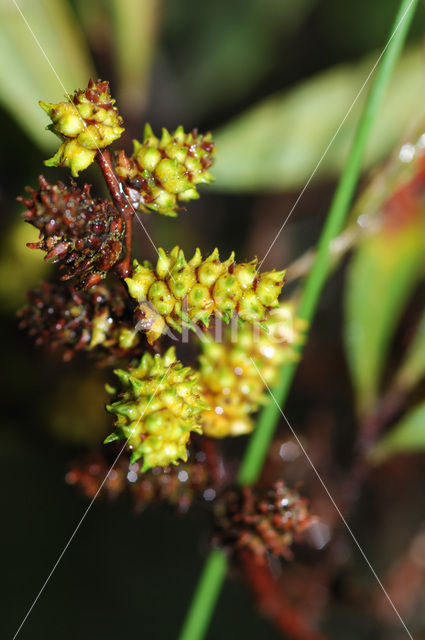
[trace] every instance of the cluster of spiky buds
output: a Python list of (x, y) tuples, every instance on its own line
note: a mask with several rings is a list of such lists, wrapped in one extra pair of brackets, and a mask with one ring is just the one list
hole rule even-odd
[(108, 81), (95, 80), (90, 79), (87, 89), (76, 91), (72, 99), (55, 104), (40, 101), (39, 104), (52, 120), (51, 128), (64, 139), (56, 154), (44, 163), (48, 166), (65, 166), (70, 168), (73, 176), (78, 176), (79, 171), (86, 169), (93, 161), (98, 150), (108, 146), (122, 135), (124, 129), (121, 125), (122, 120), (110, 94)]
[[(96, 157), (114, 202), (92, 199), (87, 183), (81, 190), (72, 180), (69, 188), (60, 182), (51, 185), (41, 176), (39, 190), (29, 189), (29, 197), (21, 200), (26, 206), (25, 219), (40, 231), (39, 241), (27, 245), (47, 252), (45, 259), (60, 263), (61, 280), (75, 279), (72, 287), (48, 284), (29, 292), (29, 304), (20, 312), (21, 326), (27, 329), (38, 343), (60, 348), (67, 360), (77, 351), (100, 352), (108, 363), (122, 356), (140, 356), (139, 330), (144, 332), (149, 343), (159, 351), (156, 341), (167, 331), (202, 328), (205, 335), (213, 320), (216, 328), (235, 320), (240, 328), (237, 343), (216, 344), (207, 340), (201, 360), (201, 372), (181, 365), (172, 347), (162, 356), (145, 353), (137, 366), (115, 370), (122, 386), (121, 391), (108, 387), (115, 400), (106, 409), (115, 416), (115, 431), (104, 441), (125, 440), (131, 453), (130, 464), (142, 471), (187, 460), (187, 447), (192, 431), (218, 437), (249, 432), (252, 427), (250, 416), (265, 399), (264, 384), (272, 384), (279, 366), (294, 356), (288, 346), (296, 341), (287, 339), (284, 344), (270, 345), (276, 326), (282, 324), (282, 314), (269, 320), (270, 312), (279, 308), (278, 300), (284, 282), (285, 270), (260, 273), (258, 260), (237, 264), (233, 252), (225, 262), (220, 260), (218, 248), (204, 258), (198, 248), (188, 261), (177, 245), (168, 254), (161, 248), (156, 264), (135, 261), (131, 270), (132, 224), (131, 205), (141, 211), (176, 216), (180, 205), (198, 197), (197, 186), (214, 180), (209, 170), (213, 162), (214, 146), (211, 134), (186, 133), (181, 126), (171, 133), (164, 128), (158, 138), (147, 124), (142, 142), (134, 141), (133, 154), (128, 158), (123, 151), (116, 153), (114, 167), (107, 147), (121, 136), (123, 121), (111, 96), (108, 82), (90, 80), (87, 89), (77, 91), (66, 101), (55, 104), (41, 101), (40, 105), (53, 122), (48, 128), (61, 138), (62, 143), (55, 155), (44, 163), (49, 166), (68, 166), (74, 176), (91, 164)], [(109, 289), (99, 283), (111, 271), (125, 279), (129, 295), (124, 301), (121, 289)], [(264, 381), (258, 376), (257, 367), (261, 368)]]
[(123, 251), (125, 225), (122, 217), (110, 201), (94, 199), (90, 196), (90, 185), (85, 184), (82, 190), (72, 182), (70, 187), (66, 187), (62, 182), (52, 185), (47, 182), (44, 177), (39, 176), (40, 189), (36, 190), (27, 187), (30, 198), (20, 198), (27, 208), (24, 214), (25, 220), (40, 230), (40, 242), (27, 244), (29, 247), (46, 251), (46, 260), (60, 261), (63, 281), (75, 276), (82, 286), (89, 287), (99, 282), (119, 260)]
[(124, 492), (129, 494), (136, 511), (141, 511), (150, 505), (160, 502), (165, 502), (181, 513), (185, 513), (191, 506), (195, 498), (203, 492), (208, 485), (209, 477), (206, 465), (197, 461), (163, 469), (159, 467), (150, 470), (142, 475), (138, 474), (138, 463), (130, 464), (128, 458), (122, 456), (112, 470), (106, 459), (96, 453), (74, 463), (66, 476), (66, 480), (69, 484), (78, 486), (88, 498), (94, 498), (104, 480), (104, 491), (111, 500)]
[(179, 203), (199, 198), (196, 185), (203, 183), (208, 184), (214, 179), (208, 171), (213, 162), (214, 145), (211, 134), (199, 135), (196, 130), (186, 134), (181, 126), (171, 133), (164, 128), (160, 139), (154, 135), (150, 126), (145, 126), (143, 144), (135, 139), (133, 154), (129, 159), (122, 150), (118, 156), (116, 166), (117, 174), (124, 180), (126, 193), (136, 208), (145, 212), (156, 212), (169, 216), (176, 216)]
[(247, 549), (251, 551), (259, 561), (263, 561), (267, 553), (287, 558), (291, 558), (290, 546), (297, 537), (310, 526), (315, 519), (309, 513), (306, 499), (302, 497), (295, 491), (286, 487), (284, 483), (280, 481), (274, 484), (272, 488), (265, 490), (250, 488), (239, 488), (227, 490), (215, 504), (215, 532), (214, 539), (215, 543), (225, 547), (232, 551)]
[(217, 248), (204, 260), (198, 248), (191, 260), (186, 261), (183, 251), (175, 246), (168, 256), (163, 250), (159, 248), (159, 256), (155, 269), (148, 261), (140, 264), (135, 260), (132, 278), (126, 279), (130, 295), (139, 302), (139, 327), (146, 332), (149, 343), (155, 342), (165, 330), (167, 326), (181, 333), (183, 326), (192, 327), (199, 323), (207, 327), (212, 317), (218, 317), (228, 323), (235, 314), (241, 319), (251, 322), (261, 322), (266, 316), (269, 310), (278, 306), (278, 298), (283, 285), (285, 271), (272, 271), (261, 274), (257, 272), (257, 259), (247, 263), (236, 264), (233, 252), (225, 262), (220, 261)]
[(302, 342), (305, 325), (304, 321), (297, 317), (293, 303), (282, 303), (277, 309), (273, 309), (262, 325), (250, 325), (246, 323), (241, 327), (234, 327), (227, 331), (223, 342), (216, 342), (211, 339), (203, 339), (201, 343), (202, 353), (199, 358), (202, 384), (205, 397), (212, 408), (202, 414), (202, 427), (205, 434), (211, 437), (237, 436), (252, 431), (253, 422), (251, 417), (268, 398), (266, 387), (276, 383), (280, 366), (295, 361), (298, 356), (294, 347)]
[[(121, 381), (124, 389), (115, 402), (107, 406), (107, 410), (116, 415), (115, 430), (104, 442), (109, 442), (119, 439), (127, 439), (128, 448), (132, 451), (131, 459), (132, 463), (143, 457), (142, 471), (157, 466), (167, 466), (171, 464), (177, 464), (179, 459), (187, 460), (187, 446), (192, 431), (201, 432), (199, 419), (200, 413), (208, 407), (201, 396), (199, 381), (199, 373), (188, 367), (184, 367), (177, 359), (175, 350), (172, 346), (163, 356), (145, 353), (141, 359), (139, 366), (128, 370), (116, 369), (115, 373)], [(115, 388), (110, 391), (116, 393)]]
[(140, 337), (128, 321), (131, 316), (122, 286), (109, 287), (99, 284), (85, 291), (78, 291), (73, 288), (62, 285), (43, 283), (40, 289), (30, 290), (27, 294), (29, 303), (19, 311), (20, 327), (26, 329), (30, 336), (34, 338), (37, 346), (44, 345), (53, 349), (59, 349), (63, 354), (64, 360), (69, 361), (77, 350), (100, 352), (103, 356), (132, 356), (140, 351)]

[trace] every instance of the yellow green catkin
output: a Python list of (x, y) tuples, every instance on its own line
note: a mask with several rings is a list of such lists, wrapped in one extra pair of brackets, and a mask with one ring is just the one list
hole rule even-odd
[(108, 81), (90, 80), (87, 89), (76, 91), (71, 101), (62, 102), (54, 104), (40, 101), (39, 104), (52, 120), (51, 128), (60, 136), (63, 141), (55, 155), (51, 158), (45, 161), (46, 166), (62, 166), (69, 167), (73, 176), (78, 176), (79, 171), (86, 169), (94, 160), (97, 150), (106, 147), (119, 138), (124, 131), (121, 118), (110, 94)]
[(219, 343), (210, 339), (201, 341), (202, 352), (199, 358), (202, 385), (204, 396), (211, 408), (202, 414), (202, 427), (205, 435), (218, 438), (229, 436), (235, 436), (251, 432), (253, 428), (252, 416), (268, 399), (267, 387), (276, 383), (280, 367), (297, 359), (297, 354), (294, 347), (302, 342), (305, 325), (304, 321), (296, 317), (294, 305), (287, 301), (271, 312), (270, 316), (261, 327), (246, 324), (234, 331), (227, 330), (224, 342)]
[(208, 327), (211, 319), (216, 316), (228, 323), (235, 314), (242, 320), (254, 323), (263, 321), (271, 309), (278, 307), (278, 297), (283, 286), (285, 271), (270, 271), (261, 274), (257, 272), (258, 259), (245, 263), (235, 264), (234, 253), (225, 261), (221, 262), (217, 248), (208, 258), (203, 258), (198, 248), (193, 257), (187, 261), (182, 250), (177, 246), (167, 255), (163, 249), (158, 249), (159, 257), (155, 268), (148, 262), (139, 263), (135, 260), (133, 275), (125, 280), (130, 294), (139, 303), (138, 312), (139, 328), (146, 332), (148, 341), (153, 344), (168, 327), (182, 333), (183, 324), (191, 327), (202, 325)]
[(214, 143), (210, 132), (204, 135), (198, 134), (196, 130), (186, 134), (181, 126), (171, 133), (164, 129), (160, 138), (154, 135), (150, 126), (146, 124), (143, 142), (133, 141), (134, 148), (132, 156), (128, 159), (123, 150), (118, 154), (115, 170), (123, 182), (126, 193), (135, 207), (144, 212), (155, 212), (169, 216), (176, 216), (179, 204), (199, 198), (196, 185), (209, 183), (214, 179), (208, 170), (213, 162)]
[[(122, 383), (123, 390), (118, 396), (115, 402), (107, 406), (107, 410), (116, 416), (115, 430), (104, 442), (109, 442), (119, 439), (125, 439), (132, 453), (131, 458), (132, 463), (143, 457), (142, 471), (157, 466), (166, 466), (187, 460), (187, 446), (192, 432), (201, 432), (200, 415), (208, 406), (202, 396), (199, 380), (200, 374), (189, 367), (185, 367), (177, 359), (174, 347), (170, 347), (163, 356), (145, 353), (141, 359), (139, 365), (128, 370), (118, 369), (114, 371)], [(115, 389), (110, 389), (111, 393), (116, 393)]]

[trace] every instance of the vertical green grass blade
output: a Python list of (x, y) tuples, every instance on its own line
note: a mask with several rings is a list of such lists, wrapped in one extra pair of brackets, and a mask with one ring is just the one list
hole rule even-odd
[[(325, 225), (320, 237), (315, 261), (305, 285), (300, 304), (299, 315), (311, 323), (323, 287), (331, 266), (330, 243), (339, 233), (344, 223), (360, 173), (367, 141), (377, 114), (379, 105), (397, 59), (401, 50), (417, 5), (417, 0), (402, 0), (390, 37), (383, 54), (361, 119), (358, 126), (353, 144), (345, 167), (332, 201)], [(200, 640), (204, 637), (226, 570), (226, 556), (221, 552), (215, 549), (209, 556), (187, 615), (179, 640)], [(262, 412), (242, 462), (238, 478), (240, 484), (251, 484), (256, 481), (263, 465), (268, 449), (280, 415), (278, 406), (271, 401)], [(278, 405), (282, 406), (286, 399), (296, 370), (296, 363), (283, 368), (279, 386), (272, 390)]]
[(218, 549), (214, 549), (208, 557), (191, 604), (190, 608), (180, 635), (178, 640), (195, 640), (203, 638), (220, 592), (220, 588), (225, 576), (227, 568), (227, 561), (226, 557), (222, 551)]

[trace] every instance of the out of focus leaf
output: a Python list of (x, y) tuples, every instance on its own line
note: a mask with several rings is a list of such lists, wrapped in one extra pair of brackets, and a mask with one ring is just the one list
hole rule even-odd
[[(377, 54), (360, 63), (336, 67), (303, 82), (287, 93), (270, 97), (227, 124), (214, 134), (219, 152), (214, 170), (216, 188), (237, 191), (294, 189), (304, 185), (312, 173), (351, 106), (377, 59)], [(400, 137), (410, 119), (424, 113), (422, 97), (425, 89), (424, 65), (422, 48), (418, 47), (406, 51), (400, 60), (393, 75), (386, 99), (370, 138), (365, 165), (369, 166), (389, 152)], [(367, 92), (366, 87), (323, 159), (315, 174), (316, 178), (332, 178), (339, 174), (346, 158)]]
[(405, 357), (404, 361), (397, 374), (395, 381), (395, 386), (400, 389), (410, 390), (425, 374), (425, 312), (417, 328), (415, 336)]
[(235, 0), (231, 2), (220, 0), (208, 4), (208, 12), (204, 4), (195, 0), (167, 2), (165, 31), (173, 42), (172, 49), (178, 57), (177, 65), (181, 70), (181, 81), (191, 105), (191, 116), (198, 119), (215, 108), (230, 104), (246, 95), (265, 77), (277, 67), (282, 75), (293, 64), (289, 57), (282, 61), (282, 43), (289, 44), (296, 36), (300, 24), (315, 4), (315, 0), (287, 0), (280, 2), (273, 0)]
[(45, 427), (55, 439), (64, 443), (91, 446), (96, 445), (103, 441), (109, 428), (109, 420), (102, 408), (107, 400), (107, 395), (105, 391), (105, 374), (98, 370), (93, 370), (90, 375), (86, 372), (83, 378), (73, 373), (63, 374), (55, 393), (46, 400), (46, 404), (43, 408), (43, 416), (47, 416), (44, 422)]
[(410, 223), (401, 228), (389, 231), (385, 229), (379, 233), (366, 238), (358, 247), (350, 263), (346, 285), (345, 308), (345, 339), (347, 358), (356, 394), (358, 410), (363, 415), (372, 409), (378, 394), (381, 377), (388, 349), (400, 316), (418, 278), (422, 267), (424, 250), (424, 232), (422, 226)]
[(0, 56), (2, 61), (0, 73), (0, 100), (3, 107), (8, 110), (31, 138), (42, 148), (53, 148), (57, 143), (53, 137), (45, 132), (46, 120), (45, 115), (38, 105), (38, 99), (57, 102), (64, 93), (63, 84), (67, 92), (86, 85), (90, 76), (94, 75), (92, 62), (79, 26), (66, 0), (40, 0), (36, 2), (29, 0), (20, 0), (19, 7), (33, 32), (51, 63), (58, 77), (54, 73), (13, 2), (6, 0), (0, 0)]
[(380, 462), (390, 456), (399, 453), (406, 453), (425, 450), (425, 402), (417, 406), (404, 417), (386, 434), (381, 438), (370, 453), (371, 461)]
[(26, 242), (36, 242), (39, 238), (38, 230), (28, 224), (24, 224), (20, 216), (8, 231), (3, 240), (0, 262), (0, 310), (14, 311), (25, 302), (25, 294), (28, 289), (38, 285), (51, 269), (51, 265), (42, 259), (42, 252), (26, 248)]
[[(340, 2), (340, 0), (323, 0), (320, 4), (320, 14), (318, 18), (317, 28), (323, 31), (323, 35), (329, 51), (348, 56), (358, 56), (379, 46), (388, 38), (388, 26), (393, 19), (399, 5), (398, 0), (356, 0), (356, 2)], [(417, 11), (410, 32), (410, 36), (414, 34), (422, 38), (424, 26), (424, 16), (422, 11)]]
[(158, 29), (159, 14), (161, 9), (161, 2), (157, 0), (109, 0), (112, 12), (112, 22), (116, 56), (118, 91), (120, 110), (128, 115), (138, 113), (145, 107), (148, 95), (148, 88)]

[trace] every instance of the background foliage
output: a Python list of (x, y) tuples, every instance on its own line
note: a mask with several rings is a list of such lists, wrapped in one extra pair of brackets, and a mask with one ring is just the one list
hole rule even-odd
[[(218, 145), (215, 192), (206, 194), (178, 221), (146, 221), (155, 241), (164, 245), (181, 244), (189, 254), (199, 243), (207, 251), (217, 244), (224, 252), (234, 247), (243, 260), (253, 252), (261, 258), (344, 117), (385, 41), (398, 2), (383, 0), (339, 3), (333, 0), (215, 2), (207, 6), (193, 0), (94, 1), (22, 0), (19, 5), (67, 91), (85, 84), (95, 68), (100, 76), (110, 78), (122, 112), (128, 114), (128, 143), (147, 119), (157, 131), (162, 126), (213, 129)], [(102, 403), (104, 372), (86, 370), (84, 362), (75, 361), (68, 369), (41, 354), (17, 330), (14, 312), (23, 301), (25, 290), (41, 279), (40, 261), (21, 246), (34, 238), (28, 225), (22, 225), (14, 198), (26, 184), (34, 184), (41, 162), (55, 139), (43, 130), (45, 119), (37, 104), (38, 98), (55, 101), (65, 93), (11, 1), (0, 1), (0, 79), (3, 170), (0, 191), (2, 224), (0, 268), (1, 348), (7, 373), (3, 408), (1, 467), (7, 515), (2, 544), (7, 549), (5, 591), (7, 633), (13, 632), (82, 513), (86, 503), (62, 480), (69, 460), (108, 431), (109, 421), (95, 406)], [(356, 513), (356, 529), (377, 565), (385, 567), (386, 535), (390, 522), (392, 551), (401, 549), (425, 514), (423, 499), (414, 500), (423, 477), (423, 458), (392, 457), (398, 452), (423, 451), (425, 438), (422, 378), (424, 373), (423, 268), (423, 212), (396, 234), (372, 234), (362, 239), (349, 261), (341, 265), (326, 292), (288, 410), (298, 431), (315, 442), (320, 460), (320, 439), (334, 444), (335, 476), (343, 469), (358, 421), (372, 411), (387, 388), (403, 393), (403, 411), (370, 455), (377, 467), (370, 489)], [(181, 521), (160, 507), (135, 518), (124, 501), (112, 504), (99, 500), (38, 605), (21, 637), (46, 638), (46, 619), (52, 636), (84, 637), (88, 628), (94, 637), (111, 638), (133, 632), (135, 615), (142, 616), (144, 629), (169, 639), (179, 626), (205, 550), (208, 515), (200, 508)], [(421, 40), (425, 17), (421, 11), (415, 21), (408, 48), (400, 61), (368, 149), (368, 167), (391, 154), (403, 136), (417, 137), (424, 122), (424, 65)], [(357, 102), (314, 177), (314, 181), (267, 258), (265, 266), (288, 264), (315, 242), (337, 176), (346, 156), (364, 97)], [(340, 593), (331, 598), (326, 623), (332, 637), (375, 637), (374, 622), (356, 616), (361, 590), (373, 580), (353, 556), (351, 571), (339, 578)], [(229, 581), (208, 638), (227, 638), (230, 626), (237, 618), (240, 637), (281, 637), (268, 623), (257, 616), (241, 583)], [(283, 426), (270, 456), (277, 473), (287, 469), (277, 452), (288, 437)], [(376, 188), (362, 207), (372, 216), (383, 202)], [(396, 158), (383, 183), (388, 194), (401, 170)], [(377, 487), (398, 473), (399, 486), (377, 498)], [(390, 507), (399, 515), (384, 515), (377, 533), (370, 514)], [(152, 249), (139, 229), (139, 253), (152, 258)], [(229, 445), (229, 456), (239, 456), (243, 441)], [(113, 614), (105, 616), (105, 604), (113, 602)], [(96, 170), (89, 170), (88, 180), (97, 183)], [(412, 499), (403, 504), (406, 490)]]

